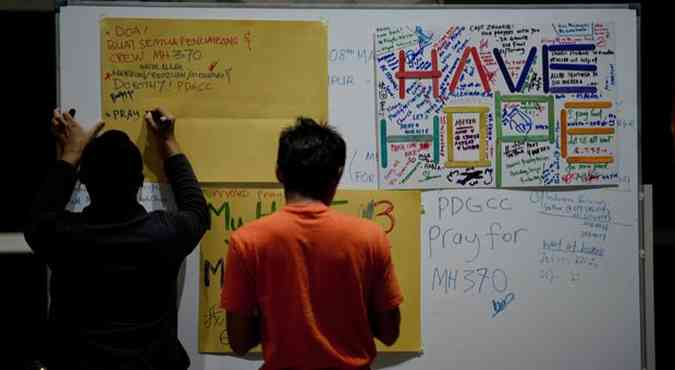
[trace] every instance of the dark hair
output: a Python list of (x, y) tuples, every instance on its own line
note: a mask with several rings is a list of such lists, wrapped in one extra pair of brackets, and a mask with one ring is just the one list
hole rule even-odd
[(277, 165), (282, 175), (285, 190), (295, 192), (316, 199), (321, 199), (336, 186), (339, 181), (345, 162), (346, 154), (346, 143), (339, 133), (331, 126), (317, 124), (313, 119), (300, 117), (294, 125), (283, 130), (280, 136), (277, 160)]
[(110, 130), (93, 139), (85, 148), (82, 155), (79, 173), (80, 181), (85, 184), (92, 197), (106, 198), (108, 200), (127, 200), (136, 197), (137, 192), (143, 181), (143, 161), (138, 147), (131, 141), (126, 133), (118, 130)]

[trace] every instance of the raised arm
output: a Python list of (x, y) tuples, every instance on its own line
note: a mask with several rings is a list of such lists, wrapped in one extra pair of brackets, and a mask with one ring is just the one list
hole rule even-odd
[(52, 130), (57, 143), (57, 161), (49, 172), (46, 179), (36, 196), (32, 205), (29, 223), (25, 230), (25, 237), (32, 250), (39, 254), (49, 254), (48, 248), (55, 245), (54, 235), (59, 231), (59, 222), (63, 219), (62, 215), (65, 207), (71, 196), (76, 180), (76, 169), (79, 164), (84, 148), (100, 131), (105, 124), (101, 121), (91, 129), (85, 129), (73, 118), (74, 110), (62, 114), (57, 108), (53, 113), (52, 124)]
[(156, 108), (155, 110), (147, 112), (145, 118), (149, 130), (159, 142), (161, 154), (165, 162), (165, 170), (172, 187), (178, 208), (176, 220), (179, 233), (189, 249), (184, 254), (190, 253), (210, 226), (210, 216), (207, 204), (192, 168), (187, 158), (181, 151), (175, 136), (175, 126), (176, 118), (161, 108)]

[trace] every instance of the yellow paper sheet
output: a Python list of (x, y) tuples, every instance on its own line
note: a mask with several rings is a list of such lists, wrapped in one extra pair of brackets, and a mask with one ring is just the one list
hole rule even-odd
[(143, 122), (144, 112), (157, 106), (164, 106), (177, 117), (177, 138), (194, 165), (200, 182), (276, 182), (273, 169), (277, 139), (281, 128), (290, 125), (297, 116), (311, 117), (318, 121), (326, 121), (328, 102), (327, 75), (327, 28), (319, 22), (281, 21), (168, 20), (160, 19), (104, 18), (101, 22), (101, 57), (102, 113), (107, 129), (117, 129), (127, 132), (144, 153), (146, 181), (163, 180), (164, 175)]
[[(227, 339), (225, 312), (219, 306), (222, 280), (227, 252), (227, 244), (231, 233), (242, 225), (269, 214), (283, 207), (284, 202), (282, 189), (240, 188), (232, 188), (209, 186), (203, 189), (211, 210), (211, 228), (200, 242), (201, 250), (200, 264), (199, 345), (199, 352), (218, 353), (231, 351)], [(379, 351), (398, 352), (417, 352), (421, 350), (420, 233), (420, 192), (384, 191), (338, 191), (333, 203), (332, 207), (341, 212), (370, 219), (380, 224), (388, 233), (392, 246), (392, 258), (405, 300), (401, 306), (402, 318), (400, 338), (394, 346), (386, 347), (377, 342)]]

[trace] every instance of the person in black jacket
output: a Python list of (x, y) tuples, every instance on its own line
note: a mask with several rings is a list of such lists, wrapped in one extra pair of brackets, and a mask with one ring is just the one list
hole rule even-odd
[[(86, 130), (68, 113), (55, 112), (52, 122), (60, 153), (35, 200), (25, 238), (35, 254), (43, 259), (51, 269), (50, 308), (46, 339), (46, 365), (49, 370), (68, 369), (187, 369), (190, 361), (177, 336), (177, 275), (183, 260), (195, 247), (210, 225), (208, 207), (188, 159), (181, 152), (174, 134), (175, 119), (159, 107), (145, 116), (149, 133), (160, 143), (166, 174), (175, 196), (178, 210), (174, 212), (158, 211), (148, 213), (137, 201), (137, 193), (143, 182), (143, 164), (140, 151), (123, 131), (109, 130), (97, 137), (104, 124), (100, 123), (91, 130)], [(92, 203), (81, 212), (75, 213), (64, 210), (78, 178), (87, 188)]]

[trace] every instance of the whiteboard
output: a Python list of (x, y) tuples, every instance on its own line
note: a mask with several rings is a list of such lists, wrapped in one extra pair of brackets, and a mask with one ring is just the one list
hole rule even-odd
[[(622, 117), (618, 134), (617, 164), (620, 169), (619, 187), (612, 188), (541, 193), (536, 191), (480, 190), (432, 191), (423, 193), (422, 252), (423, 353), (418, 354), (380, 355), (373, 366), (397, 369), (504, 369), (508, 370), (639, 369), (641, 358), (639, 280), (637, 36), (636, 12), (628, 9), (456, 9), (398, 9), (110, 7), (77, 5), (60, 8), (60, 98), (62, 106), (78, 106), (78, 115), (91, 123), (100, 116), (100, 74), (98, 22), (102, 17), (129, 17), (323, 20), (329, 26), (329, 56), (330, 120), (344, 135), (348, 143), (348, 158), (342, 188), (375, 189), (377, 172), (372, 51), (373, 34), (378, 24), (442, 23), (477, 24), (499, 19), (505, 23), (594, 22), (614, 22), (618, 68), (618, 104)], [(260, 357), (240, 358), (197, 353), (198, 271), (198, 249), (187, 259), (184, 286), (179, 316), (179, 334), (192, 360), (191, 369), (258, 369), (261, 364)]]

